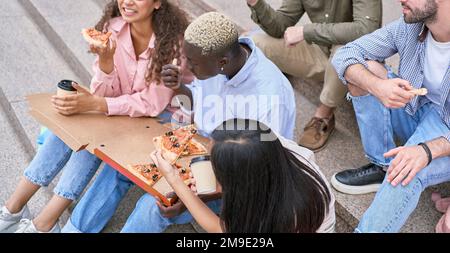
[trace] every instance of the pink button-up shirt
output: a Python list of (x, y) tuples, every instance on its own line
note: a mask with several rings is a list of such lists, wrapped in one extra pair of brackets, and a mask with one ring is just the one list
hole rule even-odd
[[(112, 32), (112, 37), (117, 43), (117, 47), (114, 57), (114, 70), (109, 75), (99, 69), (99, 60), (98, 56), (93, 66), (94, 72), (94, 76), (91, 82), (91, 93), (95, 95), (105, 97), (108, 108), (108, 115), (128, 115), (132, 117), (140, 117), (144, 116), (157, 117), (169, 104), (174, 94), (172, 90), (154, 81), (149, 84), (144, 80), (155, 44), (155, 36), (153, 35), (146, 50), (136, 60), (136, 56), (131, 36), (131, 32), (130, 25), (120, 17), (110, 20), (108, 30)], [(193, 80), (193, 76), (186, 69), (186, 60), (182, 59), (181, 67), (184, 73), (183, 82), (188, 83)]]

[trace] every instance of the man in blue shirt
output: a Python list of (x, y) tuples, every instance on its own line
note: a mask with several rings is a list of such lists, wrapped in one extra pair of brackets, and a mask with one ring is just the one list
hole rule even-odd
[[(198, 128), (209, 134), (221, 123), (230, 119), (239, 118), (256, 120), (264, 123), (284, 137), (293, 140), (294, 135), (296, 107), (293, 90), (289, 81), (282, 73), (261, 51), (250, 38), (239, 38), (233, 22), (224, 20), (213, 27), (208, 27), (211, 23), (208, 17), (222, 16), (216, 13), (209, 13), (197, 19), (195, 25), (191, 25), (186, 31), (185, 35), (184, 50), (187, 60), (187, 66), (197, 78), (189, 85), (184, 85), (179, 82), (180, 76), (179, 67), (172, 65), (165, 66), (162, 75), (165, 85), (173, 89), (176, 95), (185, 95), (187, 99), (183, 108), (190, 110), (186, 104), (193, 104), (194, 121)], [(231, 30), (235, 30), (235, 34), (224, 36), (217, 36), (217, 34), (226, 33)]]
[[(333, 63), (342, 81), (348, 86), (355, 110), (365, 152), (371, 163), (358, 169), (340, 172), (333, 176), (332, 185), (340, 191), (352, 194), (366, 193), (379, 190), (373, 202), (362, 218), (356, 232), (398, 232), (417, 205), (422, 191), (429, 186), (438, 184), (450, 180), (450, 15), (450, 1), (420, 0), (401, 0), (404, 17), (371, 34), (365, 36), (343, 47), (333, 59)], [(397, 53), (401, 56), (398, 76), (381, 64), (387, 58)], [(422, 96), (417, 96), (419, 87), (427, 89), (428, 93)], [(405, 145), (397, 147), (394, 138)]]

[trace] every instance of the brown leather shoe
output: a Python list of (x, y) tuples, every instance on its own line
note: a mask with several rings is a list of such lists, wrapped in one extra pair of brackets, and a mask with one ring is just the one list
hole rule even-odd
[(324, 119), (313, 117), (309, 123), (308, 123), (304, 129), (304, 132), (300, 138), (299, 145), (307, 148), (315, 152), (319, 151), (324, 148), (330, 135), (331, 135), (334, 130), (335, 126), (335, 119), (334, 115), (328, 119)]

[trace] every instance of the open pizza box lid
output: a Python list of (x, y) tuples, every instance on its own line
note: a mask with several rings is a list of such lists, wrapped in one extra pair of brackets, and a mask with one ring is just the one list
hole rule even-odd
[[(87, 150), (98, 157), (132, 181), (147, 192), (155, 196), (160, 198), (165, 205), (170, 206), (170, 200), (164, 196), (167, 194), (174, 191), (163, 177), (152, 187), (137, 177), (126, 168), (130, 165), (145, 164), (151, 163), (150, 155), (155, 149), (152, 140), (155, 137), (160, 136), (169, 130), (171, 126), (160, 124), (156, 118), (131, 118), (127, 116), (107, 116), (103, 114), (93, 113), (85, 113), (68, 117), (60, 114), (55, 111), (51, 103), (51, 96), (54, 94), (34, 94), (27, 97), (30, 108), (30, 114), (41, 124), (45, 126), (69, 146), (73, 151)], [(207, 147), (208, 139), (197, 136), (195, 139)], [(180, 164), (186, 165), (192, 157), (186, 157), (180, 160)]]

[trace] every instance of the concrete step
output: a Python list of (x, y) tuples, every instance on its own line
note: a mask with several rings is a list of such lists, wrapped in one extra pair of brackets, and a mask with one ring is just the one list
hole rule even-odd
[[(29, 162), (35, 154), (36, 138), (39, 132), (39, 125), (29, 116), (25, 96), (32, 93), (55, 91), (56, 83), (63, 78), (78, 78), (65, 61), (55, 50), (50, 42), (27, 12), (20, 1), (6, 1), (0, 8), (0, 27), (6, 33), (0, 41), (1, 60), (0, 68), (3, 73), (0, 77), (0, 110), (1, 118), (0, 145), (2, 150), (0, 158), (2, 166), (0, 180), (3, 187), (0, 193), (0, 203), (3, 204), (11, 194)], [(38, 213), (51, 196), (54, 183), (47, 188), (41, 189), (31, 201), (29, 205), (34, 215)], [(62, 216), (62, 224), (68, 218), (68, 212)]]
[[(336, 130), (329, 142), (326, 149), (316, 154), (316, 158), (324, 173), (329, 180), (333, 174), (345, 168), (358, 167), (368, 162), (364, 157), (359, 132), (351, 103), (349, 101), (336, 111), (337, 125)], [(373, 200), (374, 194), (354, 196), (344, 194), (334, 191), (337, 200), (338, 232), (351, 232), (357, 225), (361, 216)], [(434, 232), (434, 227), (441, 215), (435, 209), (431, 200), (431, 191), (438, 191), (450, 194), (450, 184), (444, 184), (437, 187), (433, 187), (424, 192), (418, 207), (404, 226), (401, 232)], [(319, 95), (323, 84), (306, 81), (291, 77), (290, 80), (295, 90), (298, 111), (296, 137), (313, 115), (315, 108), (319, 103)], [(250, 12), (244, 1), (238, 0), (223, 1), (219, 0), (205, 0), (205, 5), (209, 7), (202, 10), (205, 12), (213, 9), (226, 14), (235, 20), (242, 30), (253, 30), (258, 28), (250, 18)], [(383, 23), (386, 24), (400, 17), (401, 13), (399, 3), (383, 0)], [(388, 59), (388, 64), (392, 65), (395, 70), (398, 63), (398, 55)], [(277, 9), (281, 4), (281, 0), (265, 0)], [(309, 18), (305, 17), (298, 22), (302, 24), (309, 22)], [(186, 6), (195, 1), (183, 1)]]

